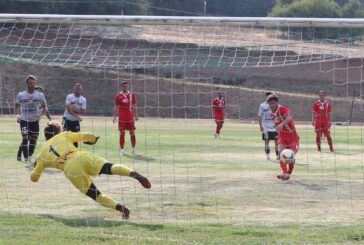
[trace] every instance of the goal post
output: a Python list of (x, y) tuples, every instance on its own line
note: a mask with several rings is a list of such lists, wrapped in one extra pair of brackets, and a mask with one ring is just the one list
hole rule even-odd
[[(363, 122), (364, 19), (221, 17), (50, 15), (26, 14), (0, 14), (0, 51), (1, 85), (0, 148), (3, 159), (0, 163), (0, 219), (39, 219), (40, 232), (46, 232), (49, 219), (56, 220), (85, 232), (132, 240), (178, 243), (239, 243), (242, 236), (254, 234), (257, 243), (348, 243), (361, 238), (364, 231), (361, 217), (364, 212), (363, 173)], [(135, 169), (149, 177), (152, 183), (151, 190), (145, 190), (135, 181), (126, 177), (99, 175), (93, 180), (100, 191), (131, 208), (131, 222), (124, 222), (116, 211), (104, 208), (77, 190), (59, 170), (47, 169), (36, 184), (29, 181), (30, 172), (16, 158), (16, 152), (21, 141), (20, 131), (9, 105), (13, 103), (17, 93), (26, 89), (25, 78), (30, 74), (35, 75), (43, 89), (52, 116), (58, 121), (62, 120), (66, 95), (72, 93), (74, 83), (81, 83), (87, 102), (86, 116), (81, 123), (81, 131), (91, 132), (101, 137), (96, 146), (80, 146), (84, 149), (101, 156), (113, 163), (120, 163)], [(283, 182), (275, 177), (281, 172), (279, 162), (266, 159), (264, 143), (258, 124), (258, 111), (267, 91), (278, 93), (280, 103), (289, 106), (301, 141), (295, 169), (290, 182)], [(136, 96), (139, 119), (136, 123), (137, 154), (132, 156), (129, 135), (125, 136), (126, 156), (120, 156), (118, 125), (112, 123), (115, 96), (120, 92), (122, 82), (128, 82), (128, 89)], [(321, 90), (326, 91), (328, 100), (333, 104), (331, 133), (334, 140), (335, 154), (329, 153), (327, 142), (322, 140), (322, 152), (317, 152), (316, 135), (312, 126), (312, 105)], [(225, 119), (220, 137), (214, 137), (216, 127), (211, 105), (220, 92), (226, 98)], [(10, 236), (16, 224), (15, 220), (2, 234)], [(36, 155), (45, 141), (41, 132), (36, 150)], [(348, 121), (352, 124), (337, 128), (334, 123)], [(271, 159), (275, 159), (274, 142), (270, 142)], [(214, 236), (216, 227), (222, 227), (223, 234)], [(57, 230), (59, 224), (53, 223), (50, 229)], [(46, 119), (41, 119), (41, 129), (45, 127)], [(355, 103), (351, 96), (356, 91)]]

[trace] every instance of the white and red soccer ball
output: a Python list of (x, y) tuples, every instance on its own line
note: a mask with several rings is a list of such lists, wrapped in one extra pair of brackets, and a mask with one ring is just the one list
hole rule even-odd
[(295, 161), (295, 154), (292, 150), (288, 149), (284, 149), (280, 154), (280, 160), (287, 164), (293, 164)]

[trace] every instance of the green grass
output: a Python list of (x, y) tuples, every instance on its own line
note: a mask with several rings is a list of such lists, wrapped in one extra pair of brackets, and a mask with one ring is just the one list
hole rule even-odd
[[(323, 142), (323, 153), (318, 153), (315, 148), (314, 134), (310, 125), (299, 125), (298, 130), (302, 141), (295, 170), (291, 180), (287, 182), (278, 181), (275, 176), (280, 172), (278, 162), (265, 160), (260, 133), (256, 124), (243, 124), (237, 121), (226, 121), (221, 139), (213, 140), (213, 120), (143, 119), (137, 123), (138, 156), (131, 156), (128, 136), (126, 144), (128, 155), (121, 158), (118, 154), (118, 131), (109, 118), (86, 118), (82, 124), (82, 129), (102, 136), (96, 147), (81, 145), (113, 162), (130, 166), (149, 176), (153, 186), (151, 190), (142, 189), (133, 179), (115, 176), (101, 176), (95, 178), (95, 183), (101, 191), (126, 204), (132, 211), (130, 221), (122, 220), (118, 212), (101, 207), (73, 187), (60, 171), (46, 169), (38, 183), (30, 182), (28, 169), (14, 159), (20, 140), (19, 129), (13, 118), (1, 117), (0, 122), (0, 244), (39, 244), (91, 243), (140, 244), (290, 244), (343, 244), (364, 243), (364, 173), (363, 128), (358, 126), (332, 128), (335, 144), (336, 154), (328, 153), (326, 142)], [(44, 141), (42, 135), (37, 150)]]

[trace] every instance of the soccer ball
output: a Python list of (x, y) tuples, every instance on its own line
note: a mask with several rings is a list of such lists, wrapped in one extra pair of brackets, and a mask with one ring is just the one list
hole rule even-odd
[(281, 161), (282, 161), (287, 164), (293, 164), (295, 160), (295, 154), (292, 150), (288, 149), (285, 149), (281, 152), (280, 157)]

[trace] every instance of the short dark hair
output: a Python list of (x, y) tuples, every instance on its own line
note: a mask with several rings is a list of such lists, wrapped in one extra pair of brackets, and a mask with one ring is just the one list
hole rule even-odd
[(274, 101), (278, 102), (279, 100), (278, 96), (275, 94), (270, 94), (267, 98), (266, 100), (267, 102)]
[(44, 129), (44, 133), (46, 140), (50, 139), (54, 136), (60, 133), (62, 127), (60, 123), (52, 121), (49, 121)]
[(82, 84), (80, 83), (76, 83), (75, 82), (74, 87), (78, 86), (82, 86)]
[(128, 82), (127, 81), (123, 81), (122, 83), (121, 81), (121, 85), (128, 84)]
[(270, 94), (274, 94), (272, 92), (268, 91), (266, 91), (265, 94), (267, 96), (272, 95)]
[(28, 75), (26, 79), (26, 83), (28, 83), (28, 80), (33, 79), (31, 80), (36, 80), (36, 77), (33, 75)]
[(321, 91), (320, 89), (319, 94), (323, 93), (326, 94), (326, 91), (322, 90)]

